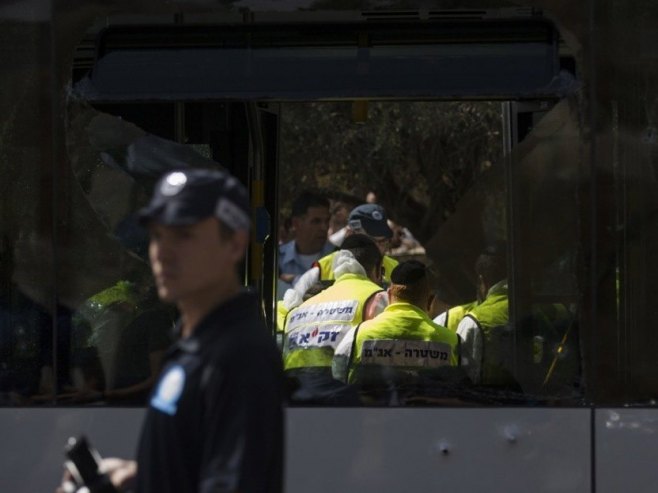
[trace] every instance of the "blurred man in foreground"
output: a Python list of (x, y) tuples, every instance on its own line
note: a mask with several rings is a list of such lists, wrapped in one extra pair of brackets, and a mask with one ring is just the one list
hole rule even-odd
[(159, 296), (163, 301), (176, 303), (181, 314), (177, 327), (181, 338), (166, 354), (161, 374), (150, 400), (140, 438), (136, 461), (106, 459), (101, 465), (120, 492), (133, 488), (136, 493), (280, 492), (282, 468), (282, 385), (280, 357), (260, 315), (257, 298), (242, 287), (238, 271), (247, 248), (250, 225), (247, 191), (234, 177), (219, 171), (188, 169), (169, 173), (158, 182), (150, 204), (140, 212), (140, 219), (150, 233), (149, 256)]

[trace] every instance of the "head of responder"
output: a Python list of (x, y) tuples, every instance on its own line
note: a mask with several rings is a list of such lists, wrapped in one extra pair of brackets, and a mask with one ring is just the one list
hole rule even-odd
[(475, 270), (477, 277), (477, 296), (478, 302), (482, 302), (486, 298), (489, 291), (493, 286), (507, 278), (506, 258), (504, 252), (499, 248), (491, 248), (486, 250), (478, 256), (475, 265)]
[(384, 208), (377, 204), (371, 203), (367, 203), (355, 207), (349, 214), (347, 226), (345, 234), (346, 238), (355, 233), (365, 234), (373, 240), (383, 255), (389, 249), (393, 231), (389, 226), (387, 217)]
[[(347, 335), (336, 349), (332, 363), (332, 374), (335, 379), (358, 385), (371, 390), (382, 387), (382, 378), (386, 381), (389, 377), (399, 383), (412, 383), (418, 370), (433, 369), (443, 366), (458, 366), (457, 352), (458, 336), (433, 322), (426, 313), (431, 299), (431, 291), (425, 266), (422, 262), (411, 260), (400, 263), (392, 272), (391, 283), (387, 291), (390, 303), (380, 315), (357, 326)], [(414, 377), (409, 382), (408, 377)]]
[(429, 281), (425, 264), (417, 260), (409, 260), (398, 264), (392, 272), (391, 277), (391, 284), (387, 290), (390, 303), (405, 302), (412, 304), (421, 309), (427, 313), (429, 311), (433, 296)]
[(248, 243), (250, 224), (250, 210), (246, 189), (236, 178), (222, 171), (205, 169), (184, 169), (167, 173), (157, 183), (150, 203), (139, 212), (139, 221), (150, 230), (149, 257), (159, 297), (164, 301), (176, 303), (188, 319), (184, 320), (183, 336), (187, 327), (193, 327), (198, 318), (219, 303), (232, 297), (242, 289), (238, 268), (244, 257)]
[(346, 267), (351, 264), (345, 263), (341, 258), (340, 252), (349, 252), (350, 256), (353, 257), (360, 267), (362, 267), (366, 277), (373, 282), (377, 284), (381, 283), (382, 275), (382, 255), (375, 243), (369, 236), (362, 234), (353, 234), (346, 238), (343, 242), (337, 256), (333, 261), (335, 274), (337, 278), (344, 272), (350, 272)]

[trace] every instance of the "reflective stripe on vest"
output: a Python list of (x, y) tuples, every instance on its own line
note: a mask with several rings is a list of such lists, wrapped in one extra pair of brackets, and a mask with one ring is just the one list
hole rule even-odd
[(470, 312), (474, 308), (477, 306), (477, 302), (473, 300), (473, 302), (461, 305), (454, 306), (447, 311), (446, 316), (446, 322), (445, 326), (451, 331), (456, 333), (459, 324), (466, 314)]
[(469, 312), (466, 316), (473, 318), (482, 331), (483, 341), (483, 358), (481, 366), (481, 383), (487, 385), (502, 385), (510, 383), (511, 377), (509, 366), (508, 341), (509, 330), (508, 326), (509, 320), (508, 308), (509, 304), (507, 285), (503, 284), (497, 289), (492, 289), (485, 300)]
[(333, 285), (289, 312), (285, 325), (284, 347), (283, 352), (285, 369), (308, 367), (330, 367), (335, 349), (349, 329), (363, 320), (364, 305), (373, 294), (382, 291), (380, 287), (365, 277), (355, 274), (344, 274)]

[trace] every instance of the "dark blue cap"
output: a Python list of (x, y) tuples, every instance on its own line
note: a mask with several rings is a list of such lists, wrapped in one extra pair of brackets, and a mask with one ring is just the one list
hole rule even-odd
[(169, 172), (159, 179), (155, 187), (150, 203), (139, 211), (138, 216), (142, 225), (154, 222), (170, 226), (178, 226), (194, 224), (210, 217), (214, 217), (233, 230), (248, 230), (250, 226), (250, 212), (248, 196), (245, 187), (233, 176), (223, 171), (193, 168), (188, 168)]
[(388, 224), (386, 214), (383, 208), (376, 204), (367, 203), (358, 206), (351, 211), (347, 221), (350, 228), (356, 231), (362, 231), (372, 237), (383, 237), (390, 238), (394, 235)]

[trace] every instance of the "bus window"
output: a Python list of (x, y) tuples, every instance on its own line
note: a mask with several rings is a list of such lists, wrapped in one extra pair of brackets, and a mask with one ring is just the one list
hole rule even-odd
[[(19, 237), (24, 234), (28, 236), (26, 229), (30, 223), (24, 223), (19, 230), (3, 230), (0, 242), (0, 405), (29, 405), (52, 400), (56, 386), (53, 359), (53, 325), (58, 324), (61, 337), (65, 337), (71, 326), (71, 312), (58, 303), (54, 311), (50, 311), (51, 302), (41, 284), (46, 282), (47, 269), (41, 273), (33, 271), (39, 264), (37, 253), (31, 249), (38, 248), (33, 235), (32, 241)], [(60, 361), (65, 362), (69, 356), (68, 348), (57, 339), (57, 350)], [(23, 277), (16, 274), (24, 272), (26, 266), (20, 265), (29, 259), (31, 255), (36, 255), (31, 260), (35, 263), (28, 269), (32, 271), (32, 277)]]
[(7, 51), (2, 75), (6, 90), (0, 101), (4, 116), (0, 140), (2, 149), (2, 177), (0, 181), (0, 406), (22, 406), (51, 401), (57, 386), (63, 383), (57, 372), (57, 365), (67, 363), (69, 354), (65, 339), (70, 327), (71, 312), (66, 301), (56, 293), (53, 252), (55, 201), (52, 187), (54, 143), (48, 122), (49, 82), (42, 72), (39, 40), (43, 30), (29, 23), (3, 22), (3, 29), (7, 36), (3, 43), (17, 43), (22, 48)]
[[(169, 337), (175, 310), (156, 304), (144, 254), (145, 236), (132, 217), (160, 172), (180, 164), (227, 167), (251, 188), (256, 238), (244, 268), (245, 282), (260, 293), (268, 322), (285, 347), (285, 293), (302, 273), (281, 271), (281, 247), (319, 226), (321, 249), (327, 254), (339, 244), (351, 211), (360, 204), (379, 204), (390, 220), (391, 237), (374, 235), (391, 260), (418, 259), (428, 266), (433, 297), (431, 314), (461, 336), (462, 372), (418, 389), (418, 379), (401, 382), (412, 390), (387, 402), (390, 379), (380, 383), (379, 403), (443, 403), (448, 396), (467, 403), (524, 403), (651, 402), (655, 395), (650, 293), (654, 240), (652, 207), (654, 124), (650, 74), (633, 68), (640, 90), (607, 76), (612, 60), (590, 60), (538, 10), (475, 12), (458, 18), (436, 12), (391, 23), (373, 22), (373, 12), (347, 12), (350, 22), (326, 21), (323, 12), (290, 12), (252, 23), (232, 11), (192, 22), (185, 16), (89, 19), (89, 30), (75, 49), (73, 65), (60, 68), (72, 84), (55, 99), (50, 91), (57, 86), (39, 64), (41, 32), (30, 23), (9, 24), (12, 39), (28, 40), (8, 63), (23, 75), (7, 74), (6, 115), (12, 115), (2, 134), (7, 181), (2, 179), (0, 244), (3, 306), (0, 392), (3, 405), (111, 400), (114, 389), (135, 389), (135, 400), (124, 395), (119, 403), (139, 402)], [(293, 200), (305, 190), (326, 196), (306, 225), (293, 212)], [(500, 287), (502, 321), (490, 326), (480, 305)], [(142, 341), (124, 340), (124, 332), (136, 323), (143, 328)], [(618, 84), (588, 86), (587, 73)], [(329, 279), (300, 294), (300, 301), (334, 281)], [(153, 331), (139, 317), (162, 320)], [(300, 251), (306, 263), (321, 259)], [(623, 105), (630, 93), (645, 95)], [(504, 274), (487, 279), (486, 268)], [(14, 99), (26, 103), (18, 113)]]
[[(383, 207), (392, 226), (405, 232), (405, 238), (387, 244), (383, 253), (396, 261), (418, 259), (431, 269), (431, 291), (440, 296), (444, 311), (462, 319), (445, 324), (461, 337), (461, 369), (439, 368), (432, 372), (423, 367), (432, 364), (421, 358), (406, 364), (389, 352), (390, 360), (363, 364), (358, 351), (365, 351), (357, 337), (349, 351), (349, 376), (341, 375), (360, 390), (363, 403), (386, 404), (528, 402), (557, 401), (575, 403), (582, 398), (577, 310), (574, 225), (541, 212), (559, 190), (563, 208), (575, 207), (573, 201), (565, 202), (574, 186), (573, 176), (548, 177), (540, 159), (528, 160), (515, 145), (513, 150), (504, 146), (511, 122), (509, 111), (519, 113), (519, 105), (499, 102), (462, 102), (356, 101), (329, 103), (290, 103), (281, 105), (281, 143), (279, 176), (280, 224), (293, 224), (292, 231), (282, 230), (280, 270), (286, 268), (292, 247), (301, 253), (294, 234), (309, 235), (303, 221), (295, 217), (294, 204), (301, 190), (311, 190), (327, 199), (332, 220), (343, 221), (343, 236), (325, 226), (324, 241), (316, 242), (317, 258), (325, 257), (324, 242), (330, 242), (330, 249), (339, 248), (345, 234), (354, 232), (343, 216), (364, 203), (375, 202)], [(566, 118), (563, 106), (550, 101), (537, 106), (544, 114), (525, 120), (535, 128), (522, 128), (524, 118), (513, 119), (519, 130), (536, 135)], [(320, 369), (326, 362), (295, 363), (293, 356), (287, 362), (290, 376)], [(553, 245), (541, 245), (537, 229), (562, 228), (563, 239)], [(277, 297), (285, 312), (297, 303), (289, 293), (285, 297), (286, 279), (281, 279)], [(282, 337), (298, 350), (302, 329), (293, 329)], [(303, 279), (292, 283), (299, 293), (306, 288)], [(359, 105), (365, 109), (365, 118), (354, 118)], [(342, 334), (336, 338), (334, 350), (341, 347)], [(293, 320), (303, 307), (289, 313)], [(314, 306), (312, 297), (304, 306)], [(308, 245), (305, 235), (299, 243)], [(298, 234), (295, 225), (303, 225)]]
[[(472, 327), (460, 328), (453, 316), (451, 361), (461, 361), (461, 366), (417, 372), (412, 368), (394, 374), (402, 388), (394, 403), (490, 399), (541, 400), (548, 396), (571, 399), (579, 397), (578, 348), (564, 342), (579, 337), (571, 322), (575, 312), (572, 293), (559, 283), (573, 274), (573, 237), (535, 263), (521, 264), (534, 239), (518, 232), (533, 229), (524, 215), (526, 190), (539, 169), (511, 148), (540, 127), (559, 96), (572, 90), (574, 76), (560, 71), (557, 34), (551, 24), (538, 17), (526, 21), (402, 23), (393, 30), (382, 24), (332, 25), (320, 32), (307, 25), (285, 28), (236, 26), (216, 30), (209, 27), (98, 25), (88, 38), (96, 44), (93, 65), (85, 59), (88, 39), (78, 48), (68, 109), (68, 182), (76, 184), (68, 198), (75, 213), (66, 218), (72, 240), (65, 252), (79, 261), (58, 272), (58, 279), (72, 312), (65, 340), (70, 357), (59, 369), (64, 380), (56, 395), (58, 403), (100, 402), (130, 406), (143, 402), (171, 334), (175, 310), (157, 303), (148, 271), (145, 234), (133, 216), (159, 174), (177, 166), (224, 166), (249, 185), (255, 210), (255, 237), (245, 269), (245, 282), (261, 293), (265, 315), (281, 342), (284, 360), (291, 338), (284, 331), (287, 315), (286, 292), (311, 265), (337, 250), (350, 226), (351, 212), (363, 203), (383, 207), (385, 234), (372, 236), (385, 256), (382, 287), (387, 287), (394, 264), (414, 258), (427, 265), (429, 288), (435, 301), (433, 317), (450, 308), (470, 306), (463, 314)], [(371, 380), (365, 402), (385, 404), (391, 380), (374, 367), (356, 371)], [(487, 327), (482, 303), (504, 286), (503, 320)], [(558, 279), (560, 289), (543, 293), (544, 279), (528, 275), (534, 267)], [(480, 270), (480, 258), (495, 250), (496, 278)], [(332, 283), (331, 276), (298, 294), (302, 302)], [(575, 373), (563, 378), (562, 352), (569, 352)], [(312, 201), (300, 209), (296, 198), (308, 194)], [(523, 93), (525, 106), (508, 98)], [(169, 77), (171, 65), (178, 67), (178, 77)], [(331, 336), (334, 350), (343, 338)], [(530, 112), (533, 101), (545, 106)]]

